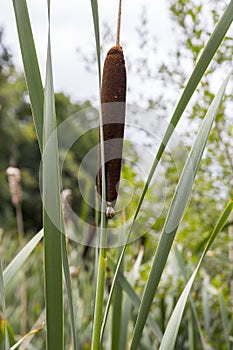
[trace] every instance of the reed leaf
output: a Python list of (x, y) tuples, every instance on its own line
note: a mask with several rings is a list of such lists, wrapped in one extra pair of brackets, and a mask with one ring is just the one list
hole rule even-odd
[(20, 269), (29, 256), (41, 240), (43, 236), (43, 229), (42, 229), (34, 236), (32, 238), (20, 251), (9, 264), (5, 269), (3, 273), (4, 287), (5, 289), (14, 276)]
[(179, 298), (177, 303), (167, 325), (161, 344), (159, 350), (173, 350), (174, 348), (178, 332), (184, 310), (187, 300), (189, 296), (192, 285), (203, 260), (206, 254), (213, 243), (217, 236), (221, 231), (226, 221), (230, 215), (233, 209), (233, 201), (230, 201), (226, 206), (219, 219), (211, 235), (198, 263), (196, 268), (190, 278), (180, 297)]
[(230, 338), (229, 324), (230, 324), (228, 317), (227, 307), (224, 299), (224, 295), (222, 290), (220, 290), (218, 296), (220, 308), (221, 317), (222, 319), (223, 331), (226, 347), (227, 345), (227, 350), (229, 350), (231, 349)]
[(44, 112), (43, 147), (43, 213), (44, 235), (44, 252), (45, 274), (45, 290), (46, 312), (46, 330), (47, 350), (53, 349), (63, 350), (63, 295), (62, 272), (62, 232), (60, 191), (58, 149), (56, 129), (56, 121), (54, 101), (54, 96), (51, 53), (50, 32), (50, 2), (48, 2), (48, 15), (49, 21), (48, 40), (46, 72), (45, 87)]
[(0, 258), (0, 299), (2, 307), (3, 318), (4, 322), (4, 336), (5, 342), (4, 344), (5, 350), (9, 350), (10, 348), (8, 335), (8, 331), (6, 323), (6, 305), (5, 301), (4, 286), (3, 272), (2, 267), (2, 262)]
[(190, 195), (194, 181), (209, 134), (225, 91), (225, 89), (232, 73), (231, 71), (227, 76), (212, 102), (202, 123), (197, 136), (184, 167), (179, 182), (177, 186), (168, 212), (152, 265), (144, 291), (132, 339), (131, 350), (137, 349), (144, 326), (156, 291), (170, 251), (173, 242), (182, 216)]
[[(121, 331), (121, 325), (123, 321), (122, 316), (122, 309), (123, 291), (120, 284), (118, 283), (117, 283), (115, 288), (113, 300), (112, 311), (112, 320), (111, 341), (111, 350), (118, 350), (119, 348), (120, 339)], [(121, 248), (119, 246), (118, 251), (120, 254)]]
[[(118, 277), (118, 281), (124, 291), (127, 295), (134, 308), (137, 310), (139, 309), (141, 300), (131, 285), (128, 281), (120, 271)], [(163, 340), (162, 339), (163, 334), (158, 324), (154, 321), (153, 317), (149, 314), (147, 320), (147, 324), (150, 328), (159, 341)], [(108, 257), (109, 268), (114, 271), (116, 266), (116, 264), (109, 254)]]
[[(195, 322), (198, 330), (202, 346), (203, 349), (207, 349), (207, 345), (204, 338), (200, 322), (198, 318), (198, 314), (196, 309), (194, 301), (191, 295), (190, 294), (189, 298), (192, 311), (192, 317), (193, 323)], [(186, 271), (186, 268), (181, 255), (177, 247), (175, 245), (174, 247), (174, 252), (180, 269), (184, 279), (187, 284), (188, 280), (187, 273)]]
[[(44, 103), (44, 93), (42, 83), (34, 41), (27, 6), (25, 0), (21, 0), (17, 1), (13, 0), (16, 21), (17, 23), (18, 34), (23, 61), (25, 74), (31, 105), (36, 130), (41, 153), (43, 150), (43, 125)], [(63, 252), (62, 259), (68, 298), (69, 307), (71, 318), (71, 326), (73, 349), (76, 349), (77, 344), (75, 333), (75, 327), (73, 305), (71, 289), (70, 275), (68, 273), (69, 269), (67, 253), (65, 245), (66, 243), (63, 236), (62, 243), (62, 248)], [(21, 256), (17, 257), (20, 259), (26, 259), (26, 254), (30, 255), (30, 250), (35, 241), (32, 241), (33, 244), (28, 247)], [(13, 265), (9, 271), (15, 273), (13, 270)], [(8, 277), (8, 271), (7, 271), (6, 278)]]
[(43, 88), (39, 66), (32, 32), (28, 10), (26, 0), (13, 0), (14, 11), (17, 25), (18, 36), (20, 45), (22, 58), (24, 67), (25, 76), (29, 94), (34, 122), (35, 127), (37, 134), (38, 141), (41, 152), (43, 145), (42, 139), (43, 135), (43, 115), (44, 95)]
[[(107, 224), (105, 214), (105, 209), (106, 205), (105, 203), (106, 195), (105, 172), (104, 142), (103, 125), (103, 120), (101, 110), (99, 111), (100, 121), (100, 128), (99, 126), (100, 142), (101, 165), (102, 173), (102, 195), (101, 206), (100, 229), (100, 249), (98, 259), (97, 286), (96, 284), (95, 298), (94, 317), (92, 334), (92, 338), (91, 349), (94, 350), (99, 349), (101, 342), (101, 336), (100, 338), (101, 330), (103, 307), (104, 293), (106, 270), (106, 253), (107, 231)], [(98, 66), (99, 96), (100, 98), (101, 84), (101, 70), (100, 47), (100, 35), (98, 5), (98, 0), (91, 0), (93, 22), (94, 26), (96, 49), (97, 60)]]
[(33, 336), (38, 333), (43, 329), (43, 325), (41, 325), (41, 326), (37, 328), (32, 330), (26, 334), (10, 348), (10, 350), (14, 350), (18, 349), (21, 344), (27, 339), (32, 336)]

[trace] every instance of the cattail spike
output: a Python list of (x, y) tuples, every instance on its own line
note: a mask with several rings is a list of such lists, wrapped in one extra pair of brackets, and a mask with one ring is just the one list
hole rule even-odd
[[(105, 60), (103, 72), (101, 96), (101, 104), (103, 124), (104, 144), (105, 170), (106, 196), (107, 205), (106, 210), (106, 217), (109, 219), (115, 215), (114, 209), (113, 209), (117, 199), (121, 168), (123, 143), (124, 134), (125, 114), (126, 88), (126, 73), (124, 57), (122, 48), (119, 46), (113, 46), (108, 52)], [(99, 162), (100, 168), (98, 175), (98, 192), (102, 197), (102, 180), (101, 161)]]
[(11, 197), (12, 202), (15, 207), (21, 202), (21, 185), (20, 187), (21, 177), (20, 171), (18, 168), (10, 166), (11, 167), (8, 167), (6, 171), (8, 178), (9, 185), (10, 189)]

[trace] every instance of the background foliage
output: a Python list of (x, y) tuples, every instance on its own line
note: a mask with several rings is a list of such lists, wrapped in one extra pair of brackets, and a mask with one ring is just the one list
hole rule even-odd
[[(151, 314), (158, 323), (163, 332), (179, 295), (185, 284), (185, 280), (178, 257), (182, 259), (187, 276), (192, 271), (225, 203), (233, 197), (233, 152), (232, 143), (233, 131), (231, 114), (233, 101), (232, 94), (229, 89), (217, 117), (196, 179), (191, 202), (180, 227), (175, 250), (171, 254), (156, 297)], [(17, 166), (21, 170), (23, 199), (22, 206), (26, 241), (41, 228), (41, 199), (39, 189), (39, 175), (40, 155), (35, 132), (24, 78), (21, 72), (16, 71), (10, 51), (4, 44), (4, 28), (0, 32), (0, 180), (1, 184), (0, 199), (0, 227), (1, 250), (4, 266), (8, 264), (19, 249), (15, 211), (11, 198), (6, 173), (8, 166)], [(232, 232), (230, 226), (225, 228), (209, 253), (193, 289), (192, 297), (196, 307), (198, 322), (194, 322), (195, 316), (192, 308), (188, 305), (177, 340), (176, 349), (201, 349), (201, 340), (197, 325), (202, 329), (202, 334), (208, 349), (233, 349), (233, 339), (232, 302), (233, 284), (232, 265), (233, 259)], [(180, 92), (186, 81), (189, 68), (194, 66), (227, 1), (212, 1), (207, 4), (199, 0), (169, 0), (170, 13), (178, 39), (177, 46), (172, 48), (167, 61), (153, 67), (142, 54), (136, 58), (127, 57), (129, 71), (137, 73), (140, 82), (157, 79), (164, 91), (171, 91), (171, 94), (158, 92), (153, 98), (142, 95), (144, 103), (156, 109), (161, 120), (173, 107), (177, 96), (174, 92)], [(73, 274), (72, 284), (74, 292), (75, 307), (79, 310), (76, 321), (80, 348), (89, 349), (93, 314), (93, 298), (94, 250), (85, 248), (69, 242), (68, 248)], [(22, 272), (7, 288), (7, 316), (14, 338), (22, 334), (18, 320), (21, 314), (21, 300), (16, 287), (26, 278), (27, 320), (28, 332), (40, 316), (44, 308), (42, 267), (43, 265), (42, 248), (40, 244), (33, 253)], [(219, 85), (225, 73), (231, 65), (233, 52), (232, 38), (229, 32), (194, 95), (190, 108), (185, 113), (181, 134), (186, 147), (190, 148), (196, 132)], [(142, 293), (167, 209), (166, 207), (163, 215), (145, 235), (142, 239), (128, 246), (124, 266), (126, 274), (133, 284), (138, 295)], [(75, 212), (83, 212), (89, 222), (94, 221), (94, 213), (89, 209), (85, 210), (82, 206), (81, 194), (74, 190), (77, 186), (76, 174), (80, 163), (87, 151), (97, 143), (97, 135), (89, 135), (80, 140), (78, 145), (73, 146), (65, 163), (63, 174), (63, 187), (73, 189), (72, 206)], [(90, 101), (73, 102), (61, 92), (56, 94), (56, 107), (58, 123), (62, 122), (67, 116), (91, 105)], [(142, 11), (138, 27), (140, 50), (149, 50), (154, 55), (159, 55), (158, 51), (154, 52), (151, 46), (150, 34), (147, 30), (147, 15), (145, 7)], [(177, 177), (176, 167), (164, 157), (164, 164), (166, 168), (168, 192), (167, 204), (171, 198)], [(150, 349), (157, 343), (153, 335), (147, 327), (141, 341), (141, 349)], [(31, 350), (44, 348), (45, 336), (43, 331), (32, 340)], [(135, 320), (135, 311), (130, 304), (128, 308), (129, 318), (128, 331), (130, 335)], [(123, 172), (132, 182), (136, 181), (134, 172), (125, 165)], [(105, 25), (105, 45), (110, 47), (113, 43), (107, 40), (112, 38), (109, 27)], [(69, 350), (69, 330), (67, 325), (65, 332), (65, 339)], [(91, 64), (82, 53), (83, 61), (91, 71)], [(108, 270), (107, 282), (111, 285), (112, 271)], [(142, 252), (141, 263), (137, 265), (138, 251)], [(106, 337), (106, 348), (110, 348), (110, 339)], [(127, 305), (127, 298), (124, 293), (123, 297), (123, 305)], [(112, 250), (113, 259), (117, 257), (118, 251)], [(129, 81), (129, 92), (134, 90)]]

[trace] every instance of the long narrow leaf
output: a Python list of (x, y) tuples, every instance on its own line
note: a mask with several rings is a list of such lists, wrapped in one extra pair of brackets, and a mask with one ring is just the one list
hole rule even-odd
[(18, 34), (20, 45), (24, 68), (25, 75), (29, 94), (30, 98), (31, 106), (33, 116), (39, 144), (41, 151), (43, 144), (42, 140), (43, 132), (43, 111), (44, 97), (43, 88), (38, 62), (30, 21), (27, 7), (26, 0), (13, 0), (14, 9), (17, 26)]
[(65, 280), (68, 302), (70, 313), (71, 332), (72, 342), (72, 348), (73, 350), (77, 350), (77, 337), (76, 332), (74, 311), (73, 302), (72, 289), (70, 277), (70, 272), (68, 258), (66, 243), (66, 238), (64, 234), (62, 237), (62, 250), (63, 268)]
[(230, 201), (224, 210), (217, 223), (210, 237), (203, 253), (199, 261), (197, 266), (189, 280), (179, 299), (171, 316), (165, 331), (159, 350), (168, 350), (166, 349), (173, 350), (174, 348), (176, 339), (180, 325), (185, 306), (193, 283), (202, 262), (206, 254), (219, 233), (220, 233), (226, 221), (231, 213), (233, 209), (233, 201)]
[(229, 339), (230, 335), (229, 328), (229, 321), (227, 313), (227, 308), (225, 303), (223, 291), (221, 290), (219, 293), (218, 297), (219, 301), (221, 315), (223, 328), (224, 334), (225, 342), (227, 345), (227, 350), (230, 350), (231, 348), (230, 340)]
[[(119, 283), (117, 283), (115, 288), (113, 300), (112, 311), (112, 321), (111, 342), (111, 350), (119, 350), (120, 337), (121, 333), (121, 324), (123, 323), (122, 314), (122, 309), (123, 291)], [(118, 253), (120, 256), (121, 247), (119, 247), (118, 249)], [(123, 268), (123, 263), (122, 265), (122, 270)]]
[[(199, 334), (201, 341), (201, 342), (203, 349), (207, 349), (207, 345), (204, 338), (201, 328), (201, 325), (199, 321), (197, 312), (194, 301), (191, 295), (189, 297), (192, 310), (193, 320), (194, 321), (195, 321)], [(177, 247), (175, 246), (174, 245), (174, 250), (177, 261), (185, 281), (187, 284), (188, 280), (185, 265), (182, 258), (180, 253)]]
[[(63, 350), (63, 295), (62, 272), (62, 231), (60, 193), (58, 149), (56, 130), (56, 122), (54, 102), (54, 95), (52, 69), (51, 49), (50, 38), (50, 24), (49, 22), (48, 43), (46, 72), (45, 95), (44, 106), (43, 155), (43, 211), (44, 233), (44, 251), (45, 273), (46, 318), (47, 338), (47, 349)], [(50, 12), (50, 4), (48, 1), (48, 12)]]
[[(121, 272), (119, 272), (118, 276), (118, 280), (121, 286), (129, 298), (135, 309), (137, 310), (139, 309), (141, 300), (134, 290), (130, 284)], [(147, 322), (148, 326), (150, 327), (152, 331), (159, 341), (163, 340), (162, 339), (163, 334), (159, 326), (154, 320), (151, 315), (148, 315)], [(108, 257), (109, 266), (114, 272), (116, 265), (114, 261), (109, 254)]]
[[(121, 327), (120, 326), (121, 331), (120, 338), (120, 349), (127, 349), (128, 333), (130, 319), (132, 312), (132, 307), (133, 305), (129, 296), (127, 294), (124, 299)], [(133, 288), (139, 276), (139, 271), (141, 264), (144, 252), (144, 249), (141, 248), (138, 254), (132, 270), (130, 272), (128, 276), (128, 280), (130, 284)], [(119, 281), (117, 285), (120, 285)]]
[[(189, 297), (192, 310), (193, 318), (195, 320), (196, 324), (199, 334), (201, 341), (201, 342), (203, 349), (207, 349), (207, 345), (204, 338), (203, 333), (202, 335), (201, 325), (199, 321), (197, 311), (192, 297), (190, 294), (190, 297)], [(175, 245), (174, 248), (175, 255), (178, 263), (178, 264), (183, 276), (186, 283), (188, 282), (188, 279), (184, 262), (178, 249)]]
[(101, 85), (101, 69), (100, 50), (100, 33), (99, 20), (98, 1), (99, 0), (91, 0), (92, 12), (93, 21), (94, 25), (94, 29), (96, 44), (96, 52), (98, 67), (98, 74), (99, 88)]
[(10, 350), (14, 350), (18, 349), (18, 348), (27, 338), (32, 336), (38, 333), (43, 329), (43, 325), (37, 328), (32, 330), (25, 335), (16, 343), (10, 348)]
[(4, 284), (4, 288), (6, 288), (14, 276), (20, 269), (24, 263), (43, 237), (43, 230), (40, 230), (22, 249), (14, 258), (6, 268), (3, 273)]
[(221, 101), (232, 72), (230, 72), (226, 78), (211, 104), (199, 130), (197, 137), (186, 162), (178, 184), (171, 203), (166, 219), (150, 272), (145, 288), (135, 327), (131, 346), (131, 350), (135, 350), (139, 344), (140, 338), (142, 332), (156, 291), (163, 271), (176, 233), (185, 208), (189, 198), (201, 158), (204, 151), (207, 140)]
[(0, 299), (2, 307), (2, 311), (4, 320), (4, 330), (5, 346), (5, 350), (9, 350), (10, 346), (9, 345), (8, 331), (6, 323), (6, 306), (5, 301), (4, 286), (3, 273), (2, 266), (2, 262), (0, 259)]
[[(92, 340), (91, 349), (94, 350), (99, 348), (101, 341), (101, 330), (102, 314), (104, 293), (106, 270), (106, 253), (107, 231), (107, 225), (105, 213), (106, 186), (105, 179), (105, 164), (104, 145), (103, 122), (101, 107), (99, 112), (100, 118), (100, 150), (101, 158), (102, 180), (102, 185), (101, 215), (100, 222), (100, 248), (98, 265), (97, 282), (95, 297), (94, 318), (93, 323)], [(100, 48), (100, 37), (98, 5), (98, 0), (91, 0), (92, 12), (96, 44), (96, 52), (98, 65), (99, 91), (99, 95), (100, 97), (101, 83), (101, 71)]]
[(126, 246), (132, 231), (133, 231), (134, 225), (148, 189), (158, 164), (167, 145), (173, 133), (175, 128), (179, 121), (195, 90), (223, 39), (233, 20), (233, 0), (231, 0), (225, 11), (219, 21), (214, 31), (210, 37), (194, 69), (171, 117), (171, 121), (166, 131), (158, 151), (156, 155), (147, 179), (134, 215), (131, 227), (129, 231), (127, 240), (118, 261), (107, 303), (102, 326), (102, 330), (104, 330), (108, 314), (115, 285), (122, 260), (125, 252)]
[[(29, 93), (32, 111), (39, 144), (42, 153), (43, 141), (43, 125), (44, 93), (42, 83), (34, 41), (26, 1), (24, 0), (13, 0), (15, 14), (21, 51), (23, 61), (26, 80)], [(75, 332), (75, 326), (73, 306), (71, 287), (70, 276), (68, 272), (69, 270), (67, 253), (65, 245), (66, 244), (65, 239), (62, 240), (63, 248), (63, 266), (67, 291), (71, 320), (72, 345), (74, 350), (76, 349), (77, 344)], [(41, 230), (41, 234), (31, 240), (31, 244), (22, 250), (22, 254), (18, 255), (16, 261), (9, 266), (9, 270), (6, 270), (6, 277), (4, 273), (6, 281), (5, 285), (7, 285), (9, 280), (12, 278), (13, 274), (17, 272), (17, 263), (19, 268), (23, 263), (34, 248), (33, 247), (34, 243), (37, 244), (36, 241), (43, 233)]]

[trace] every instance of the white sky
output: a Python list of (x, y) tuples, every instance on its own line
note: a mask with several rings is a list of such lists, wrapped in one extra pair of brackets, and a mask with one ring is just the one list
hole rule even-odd
[[(77, 54), (76, 49), (81, 46), (83, 52), (87, 55), (92, 52), (95, 46), (94, 35), (91, 11), (91, 3), (89, 0), (83, 1), (74, 0), (62, 1), (54, 0), (52, 3), (52, 50), (55, 91), (62, 91), (69, 95), (75, 100), (82, 100), (86, 98), (93, 98), (94, 100), (97, 95), (97, 75), (88, 73), (84, 68), (84, 64)], [(174, 35), (171, 29), (171, 25), (168, 11), (166, 7), (166, 1), (141, 0), (135, 1), (123, 0), (121, 36), (122, 42), (126, 44), (124, 51), (126, 59), (129, 54), (133, 60), (135, 49), (138, 50), (136, 29), (143, 4), (146, 7), (148, 16), (150, 36), (158, 38), (158, 59), (165, 57), (174, 40)], [(28, 0), (28, 4), (32, 27), (42, 75), (43, 79), (45, 74), (45, 69), (47, 38), (47, 0), (40, 1)], [(5, 28), (4, 42), (8, 45), (14, 57), (14, 63), (22, 70), (22, 63), (18, 41), (12, 1), (8, 0), (3, 0), (0, 13), (0, 25)], [(99, 7), (100, 23), (107, 22), (112, 25), (112, 32), (116, 33), (116, 26), (118, 6), (118, 0), (99, 0)], [(139, 92), (145, 92), (145, 87), (141, 86), (137, 86)], [(130, 81), (134, 81), (132, 76)]]

